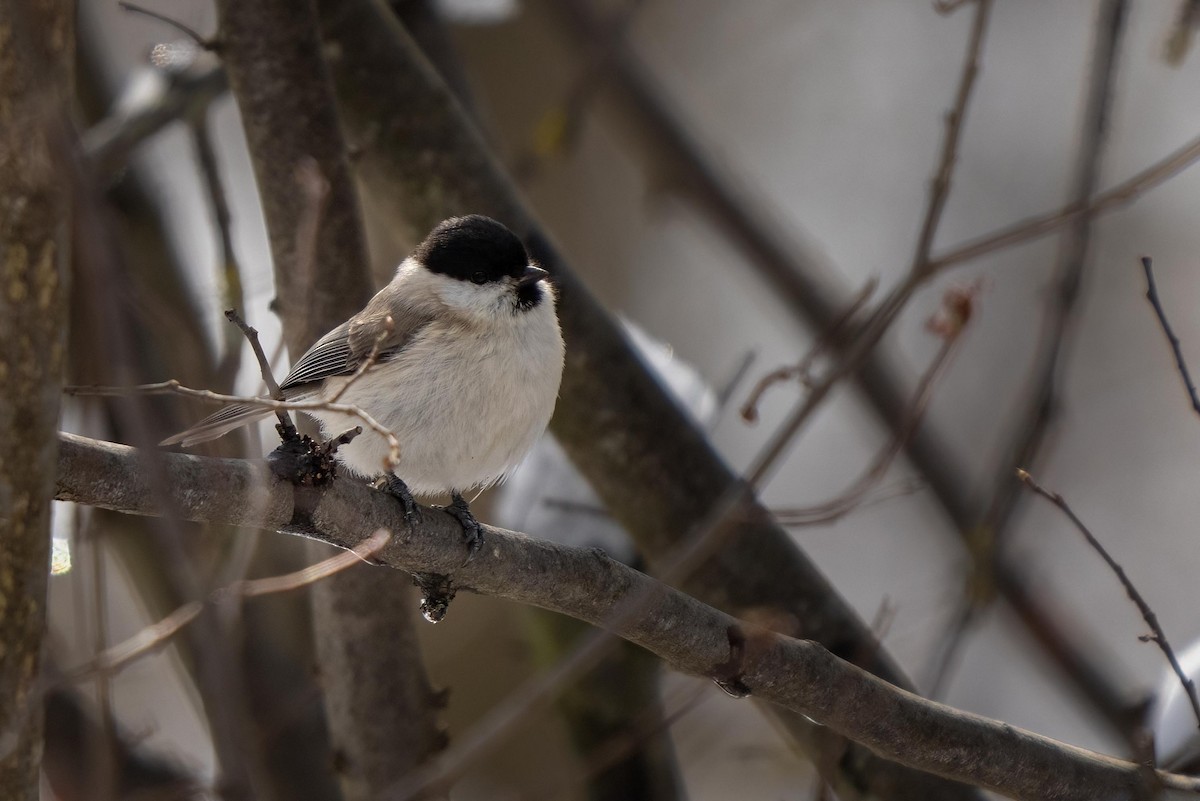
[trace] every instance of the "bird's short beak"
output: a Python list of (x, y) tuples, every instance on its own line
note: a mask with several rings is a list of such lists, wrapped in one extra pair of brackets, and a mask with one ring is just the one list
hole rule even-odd
[(541, 268), (533, 265), (528, 265), (517, 280), (518, 287), (526, 286), (537, 282), (547, 277), (549, 272)]

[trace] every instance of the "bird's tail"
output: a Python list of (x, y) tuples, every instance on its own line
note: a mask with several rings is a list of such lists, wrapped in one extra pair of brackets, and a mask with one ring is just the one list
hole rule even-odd
[(187, 447), (218, 438), (237, 428), (241, 427), (272, 413), (272, 409), (263, 407), (244, 404), (237, 404), (224, 407), (186, 430), (165, 439), (158, 444), (163, 446), (180, 445)]

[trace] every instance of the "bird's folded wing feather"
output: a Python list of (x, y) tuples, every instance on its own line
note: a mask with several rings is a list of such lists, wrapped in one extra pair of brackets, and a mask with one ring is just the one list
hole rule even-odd
[(378, 347), (378, 360), (382, 362), (392, 358), (403, 349), (432, 318), (432, 312), (406, 306), (389, 308), (377, 303), (377, 295), (360, 314), (323, 336), (298, 360), (280, 386), (285, 392), (326, 378), (353, 374), (374, 348)]
[[(360, 314), (325, 335), (303, 355), (280, 385), (286, 398), (293, 399), (305, 396), (305, 390), (329, 377), (353, 374), (378, 344), (378, 360), (384, 362), (399, 353), (433, 317), (433, 309), (419, 309), (406, 305), (389, 308), (377, 295)], [(271, 413), (269, 408), (237, 404), (222, 408), (185, 431), (163, 440), (162, 445), (181, 444), (185, 447), (216, 438)]]

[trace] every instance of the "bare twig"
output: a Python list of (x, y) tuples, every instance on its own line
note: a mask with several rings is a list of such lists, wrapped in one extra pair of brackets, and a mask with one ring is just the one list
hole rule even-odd
[(272, 368), (258, 337), (258, 331), (247, 323), (235, 309), (227, 309), (225, 313), (226, 318), (241, 330), (250, 344), (260, 367), (262, 378), (272, 399), (284, 402), (285, 398), (274, 377)]
[(929, 260), (937, 230), (949, 193), (966, 111), (980, 68), (980, 59), (991, 7), (991, 0), (975, 0), (977, 5), (967, 49), (966, 60), (963, 66), (953, 108), (946, 116), (946, 129), (941, 156), (932, 185), (930, 198), (916, 247), (911, 268), (914, 274), (921, 274), (930, 269)]
[(1153, 307), (1163, 331), (1172, 349), (1178, 371), (1183, 381), (1193, 408), (1200, 415), (1200, 398), (1197, 393), (1197, 389), (1191, 377), (1183, 355), (1180, 341), (1169, 324), (1165, 311), (1158, 295), (1152, 268), (1152, 261), (1150, 257), (1143, 257), (1141, 261), (1147, 281), (1147, 288), (1146, 297)]
[[(967, 542), (972, 563), (961, 602), (965, 608), (955, 615), (942, 643), (930, 687), (934, 698), (946, 680), (959, 648), (975, 622), (976, 612), (992, 602), (1000, 590), (1012, 603), (1014, 610), (1055, 661), (1069, 674), (1088, 699), (1123, 738), (1129, 735), (1131, 722), (1127, 704), (1112, 705), (1113, 694), (1089, 681), (1096, 675), (1078, 669), (1081, 660), (1101, 661), (1071, 644), (1080, 637), (1077, 631), (1054, 627), (1050, 609), (1058, 605), (1050, 598), (1029, 596), (1013, 578), (1023, 572), (1020, 566), (1002, 556), (1013, 511), (1021, 497), (1011, 478), (1014, 468), (1034, 465), (1058, 405), (1060, 377), (1071, 343), (1075, 311), (1089, 255), (1092, 217), (1087, 213), (1073, 217), (1063, 230), (1056, 259), (1054, 281), (1047, 294), (1038, 345), (1031, 367), (1027, 393), (1021, 397), (1019, 411), (996, 467), (984, 505), (961, 528), (972, 533)], [(1085, 206), (1096, 191), (1108, 130), (1122, 36), (1128, 11), (1128, 0), (1103, 0), (1096, 18), (1085, 103), (1068, 199)]]
[(877, 279), (871, 278), (843, 312), (839, 314), (825, 330), (805, 356), (795, 365), (779, 368), (768, 373), (756, 384), (740, 411), (742, 418), (750, 424), (758, 421), (758, 406), (764, 393), (775, 384), (795, 378), (805, 387), (811, 387), (812, 381), (811, 370), (817, 359), (832, 348), (836, 340), (844, 336), (846, 330), (856, 314), (860, 311), (878, 285)]
[(939, 375), (954, 349), (954, 340), (947, 340), (943, 344), (919, 382), (909, 412), (909, 425), (897, 432), (851, 485), (832, 499), (813, 506), (797, 508), (786, 508), (774, 510), (781, 523), (790, 526), (810, 526), (837, 520), (856, 508), (863, 500), (864, 496), (880, 481), (912, 435), (923, 418), (928, 403), (935, 378)]
[(1048, 490), (1040, 485), (1024, 470), (1018, 468), (1016, 476), (1034, 492), (1058, 507), (1116, 575), (1130, 599), (1137, 607), (1153, 634), (1138, 636), (1142, 642), (1154, 642), (1164, 654), (1180, 681), (1190, 702), (1199, 726), (1200, 724), (1200, 703), (1194, 683), (1184, 672), (1167, 640), (1165, 633), (1158, 622), (1156, 615), (1121, 567), (1074, 512), (1060, 494)]
[(1119, 208), (1192, 166), (1200, 157), (1200, 137), (1196, 137), (1172, 153), (1109, 190), (1094, 196), (1088, 204), (1075, 202), (1046, 214), (1028, 218), (955, 247), (933, 258), (929, 265), (929, 272), (933, 274), (993, 252), (1044, 236), (1064, 225), (1076, 216), (1085, 213), (1095, 218)]
[[(258, 336), (258, 331), (247, 323), (233, 308), (225, 310), (225, 317), (240, 329), (249, 343), (258, 362), (263, 380), (272, 399), (282, 402), (286, 400), (275, 378), (269, 361), (265, 354)], [(296, 429), (285, 407), (273, 407), (281, 427), (280, 434), (285, 440), (296, 436)]]
[(126, 0), (119, 0), (118, 5), (123, 10), (143, 15), (163, 23), (184, 34), (199, 46), (205, 49), (214, 49), (214, 42), (201, 35), (194, 29), (176, 19)]
[(976, 75), (991, 7), (991, 0), (976, 0), (975, 16), (954, 107), (948, 116), (945, 137), (913, 261), (907, 278), (882, 300), (862, 327), (856, 340), (847, 348), (842, 360), (791, 414), (746, 472), (746, 480), (753, 487), (761, 486), (771, 473), (776, 462), (836, 384), (859, 369), (918, 287), (933, 274), (929, 254), (949, 191), (963, 121)]
[[(360, 561), (369, 562), (390, 540), (390, 531), (380, 529), (350, 550), (335, 555), (309, 567), (283, 575), (250, 580), (241, 580), (215, 590), (209, 595), (208, 603), (219, 603), (289, 591), (310, 585), (356, 564)], [(161, 620), (145, 627), (122, 642), (103, 650), (86, 663), (65, 671), (62, 679), (70, 683), (94, 676), (105, 677), (135, 661), (168, 645), (171, 638), (200, 614), (204, 607), (205, 602), (193, 601), (179, 607)]]
[(855, 482), (846, 490), (830, 501), (808, 508), (776, 510), (776, 514), (785, 525), (812, 525), (836, 520), (855, 508), (862, 500), (865, 494), (884, 476), (894, 460), (903, 450), (922, 420), (932, 393), (933, 386), (960, 340), (962, 332), (973, 314), (976, 286), (967, 288), (953, 287), (945, 293), (942, 307), (927, 323), (927, 328), (941, 338), (942, 344), (930, 365), (921, 376), (906, 415), (907, 420)]
[(383, 466), (384, 470), (392, 470), (400, 461), (400, 444), (394, 433), (357, 405), (324, 401), (294, 401), (248, 396), (231, 395), (186, 387), (173, 379), (163, 382), (125, 387), (84, 386), (68, 386), (63, 389), (64, 394), (76, 396), (121, 397), (149, 395), (178, 394), (220, 404), (239, 404), (257, 406), (275, 411), (304, 411), (323, 410), (352, 415), (388, 442), (389, 453)]

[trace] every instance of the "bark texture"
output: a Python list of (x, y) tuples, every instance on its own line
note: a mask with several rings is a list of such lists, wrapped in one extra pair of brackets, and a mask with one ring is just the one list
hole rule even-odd
[[(691, 674), (738, 679), (755, 697), (818, 721), (831, 737), (851, 739), (869, 753), (922, 772), (991, 789), (1009, 797), (1031, 801), (1142, 801), (1157, 787), (1200, 796), (1200, 778), (1170, 774), (1058, 742), (1029, 731), (930, 701), (890, 684), (836, 656), (818, 642), (790, 638), (741, 621), (590, 549), (573, 548), (486, 526), (486, 547), (463, 566), (458, 522), (442, 511), (422, 507), (420, 524), (407, 528), (399, 504), (362, 484), (336, 481), (326, 489), (295, 488), (274, 478), (263, 463), (166, 454), (160, 468), (174, 492), (164, 499), (134, 448), (62, 434), (57, 498), (138, 514), (160, 514), (170, 504), (185, 518), (250, 525), (318, 539), (342, 547), (356, 547), (381, 528), (394, 532), (390, 541), (370, 558), (374, 562), (407, 572), (454, 573), (463, 588), (548, 609), (597, 625), (656, 654), (675, 669)], [(903, 784), (882, 797), (926, 799), (929, 795), (905, 795)]]
[[(285, 340), (294, 360), (319, 337), (361, 309), (374, 291), (359, 209), (329, 75), (322, 57), (315, 9), (311, 0), (269, 0), (253, 3), (223, 0), (220, 5), (222, 51), (241, 114), (267, 219)], [(375, 572), (356, 567), (317, 584), (312, 591), (317, 650), (334, 748), (334, 760), (347, 801), (369, 800), (424, 762), (443, 746), (444, 736), (437, 723), (438, 708), (423, 666), (413, 628), (417, 606), (414, 590), (403, 582), (388, 581)], [(320, 201), (297, 180), (314, 166), (328, 189)]]
[(33, 801), (39, 796), (38, 774), (42, 750), (43, 712), (34, 690), (39, 674), (45, 616), (50, 544), (50, 502), (53, 497), (57, 455), (56, 436), (65, 353), (68, 276), (65, 269), (69, 198), (55, 164), (67, 150), (66, 111), (74, 43), (73, 5), (69, 0), (0, 1), (0, 387), (4, 387), (0, 411), (0, 800)]

